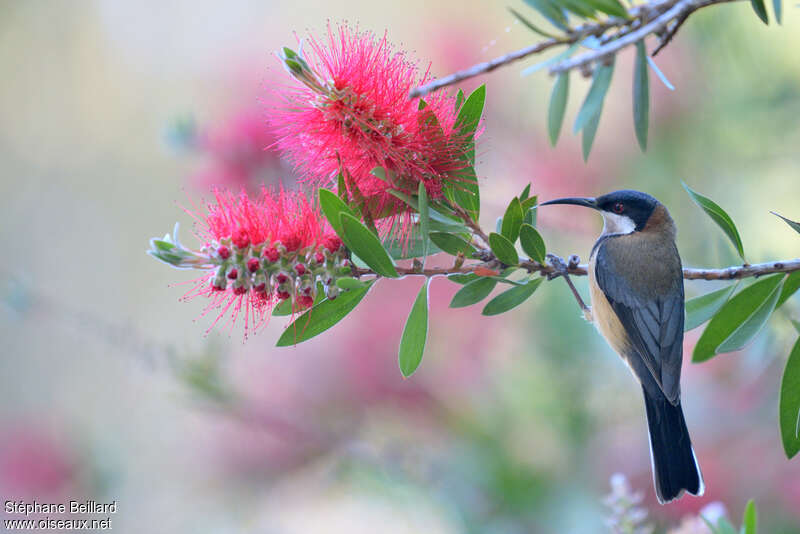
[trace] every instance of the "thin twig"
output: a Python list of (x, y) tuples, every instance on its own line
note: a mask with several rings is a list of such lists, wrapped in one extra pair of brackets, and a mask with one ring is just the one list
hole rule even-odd
[(542, 52), (557, 45), (566, 44), (570, 44), (574, 41), (568, 38), (562, 39), (557, 39), (553, 38), (538, 43), (482, 63), (477, 64), (467, 69), (463, 70), (433, 81), (414, 89), (410, 93), (409, 98), (415, 98), (424, 96), (443, 87), (453, 85), (462, 81), (491, 71), (499, 67), (524, 58), (530, 55)]
[[(410, 98), (420, 97), (440, 89), (489, 72), (500, 67), (560, 45), (571, 45), (589, 36), (601, 37), (611, 29), (620, 29), (616, 32), (603, 37), (605, 44), (599, 48), (576, 58), (580, 63), (572, 64), (572, 60), (567, 60), (554, 66), (550, 73), (562, 72), (593, 61), (636, 42), (651, 33), (665, 29), (673, 19), (681, 21), (665, 39), (668, 43), (688, 15), (703, 7), (738, 0), (684, 0), (676, 3), (675, 0), (655, 0), (648, 3), (633, 7), (628, 10), (628, 18), (610, 17), (603, 21), (588, 23), (566, 32), (566, 36), (562, 38), (551, 38), (478, 64), (420, 86), (410, 92)], [(624, 38), (625, 40), (620, 46), (611, 46)], [(666, 44), (663, 40), (659, 47)]]
[[(734, 266), (718, 269), (707, 269), (687, 268), (683, 269), (683, 278), (689, 280), (730, 280), (762, 276), (775, 273), (788, 273), (800, 271), (800, 258), (790, 260), (769, 262), (749, 265)], [(412, 267), (397, 267), (397, 271), (401, 276), (410, 275), (419, 275), (429, 277), (456, 274), (468, 274), (480, 269), (487, 269), (496, 270), (497, 262), (489, 252), (490, 260), (454, 267), (436, 267), (419, 270)], [(539, 272), (544, 276), (562, 274), (560, 270), (550, 265), (544, 265), (529, 259), (522, 259), (518, 266), (530, 273)], [(584, 264), (575, 264), (569, 263), (563, 273), (582, 277), (588, 274), (588, 266)], [(355, 269), (354, 274), (360, 276), (377, 274), (368, 269)], [(484, 254), (488, 251), (480, 251)]]
[(730, 2), (739, 0), (681, 0), (668, 10), (634, 32), (629, 33), (618, 39), (613, 40), (598, 48), (557, 64), (549, 70), (552, 75), (564, 72), (590, 64), (605, 57), (616, 53), (623, 48), (634, 44), (650, 34), (665, 29), (672, 20), (681, 18), (684, 14), (688, 14), (708, 5)]

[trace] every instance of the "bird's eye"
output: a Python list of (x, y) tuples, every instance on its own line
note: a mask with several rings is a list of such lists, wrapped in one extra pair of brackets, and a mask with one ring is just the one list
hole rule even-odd
[(623, 203), (619, 202), (615, 204), (614, 203), (613, 209), (614, 213), (620, 214), (624, 212), (624, 207)]

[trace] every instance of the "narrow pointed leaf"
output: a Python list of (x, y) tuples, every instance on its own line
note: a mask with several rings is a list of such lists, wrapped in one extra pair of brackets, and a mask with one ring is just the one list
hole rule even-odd
[(644, 41), (643, 40), (636, 43), (636, 55), (633, 84), (633, 113), (635, 130), (637, 139), (642, 151), (646, 151), (649, 122), (649, 72), (647, 64), (647, 53)]
[(336, 282), (337, 287), (341, 289), (348, 290), (355, 290), (364, 287), (365, 284), (366, 283), (354, 278), (345, 277), (339, 278)]
[(717, 530), (718, 534), (738, 534), (732, 524), (728, 520), (723, 517), (718, 520), (717, 525)]
[(525, 0), (525, 3), (534, 8), (552, 24), (562, 30), (567, 30), (567, 19), (560, 7), (550, 0)]
[(786, 302), (790, 297), (800, 289), (800, 271), (796, 271), (788, 275), (785, 281), (776, 305), (776, 309)]
[(751, 498), (747, 503), (744, 513), (742, 525), (744, 534), (757, 534), (757, 510), (754, 502)]
[(448, 280), (452, 281), (459, 284), (464, 285), (468, 283), (476, 280), (480, 278), (479, 276), (474, 273), (467, 273), (463, 274), (454, 274), (447, 276)]
[(705, 211), (708, 216), (719, 226), (728, 237), (736, 249), (740, 257), (746, 261), (740, 236), (738, 231), (733, 221), (727, 213), (717, 204), (712, 200), (691, 189), (686, 183), (682, 182), (685, 189), (694, 202)]
[(711, 320), (695, 346), (692, 362), (704, 362), (717, 354), (737, 350), (746, 345), (761, 329), (770, 317), (779, 296), (785, 275), (777, 274), (759, 280), (739, 292), (728, 301)]
[(519, 262), (519, 258), (513, 243), (502, 235), (497, 233), (490, 233), (489, 238), (489, 243), (492, 251), (499, 261), (507, 265), (517, 265)]
[(431, 232), (429, 235), (431, 241), (440, 249), (445, 252), (454, 256), (463, 253), (465, 257), (469, 258), (476, 251), (474, 247), (459, 236), (447, 233), (437, 232)]
[(587, 162), (590, 154), (599, 124), (600, 118), (600, 112), (596, 116), (591, 119), (585, 126), (582, 132), (582, 155), (585, 162)]
[(523, 203), (523, 209), (525, 212), (523, 219), (523, 223), (536, 227), (537, 215), (538, 196), (533, 196), (535, 197), (530, 197), (533, 199), (532, 204), (529, 208)]
[(344, 232), (340, 236), (347, 247), (377, 273), (386, 277), (397, 278), (398, 274), (390, 257), (375, 234), (374, 234), (353, 216), (346, 213), (340, 213), (340, 220)]
[(650, 67), (653, 70), (664, 85), (666, 87), (671, 91), (675, 91), (675, 86), (668, 80), (664, 74), (658, 67), (652, 58), (648, 56), (647, 60)]
[(546, 32), (531, 22), (525, 17), (511, 7), (508, 7), (509, 12), (518, 20), (525, 26), (530, 30), (546, 38), (552, 38), (554, 37), (551, 33)]
[(364, 297), (375, 282), (370, 281), (359, 289), (343, 292), (334, 300), (325, 299), (304, 313), (288, 326), (279, 339), (277, 343), (279, 347), (295, 345), (314, 337), (335, 325), (353, 310)]
[(597, 10), (612, 16), (623, 18), (628, 18), (629, 14), (623, 5), (617, 0), (587, 0), (590, 5)]
[(594, 18), (597, 14), (594, 8), (590, 4), (590, 0), (553, 0), (555, 4), (577, 15), (582, 18)]
[(612, 79), (614, 67), (613, 62), (608, 65), (600, 65), (596, 68), (592, 84), (582, 105), (575, 120), (574, 131), (576, 133), (582, 130), (593, 118), (601, 113), (604, 101)]
[(763, 23), (768, 25), (769, 21), (768, 16), (765, 5), (764, 0), (751, 0), (751, 5), (753, 9), (757, 16), (761, 19)]
[(318, 192), (321, 210), (329, 222), (336, 233), (341, 236), (343, 231), (339, 216), (341, 213), (345, 213), (356, 218), (356, 215), (343, 200), (331, 191), (321, 188)]
[(513, 244), (519, 236), (520, 226), (522, 225), (523, 215), (523, 209), (519, 199), (515, 197), (509, 204), (503, 218), (501, 229), (501, 234), (505, 237)]
[(465, 97), (464, 93), (462, 89), (459, 89), (457, 95), (456, 94), (455, 105), (454, 109), (457, 113), (458, 111), (462, 105), (465, 99)]
[(415, 224), (412, 229), (412, 236), (405, 242), (397, 239), (390, 234), (386, 238), (382, 240), (382, 245), (392, 259), (397, 260), (425, 257), (426, 254), (431, 255), (440, 252), (439, 248), (428, 243), (427, 252), (423, 251), (423, 243), (420, 233), (418, 224)]
[(483, 315), (488, 316), (497, 315), (508, 311), (521, 304), (531, 296), (542, 282), (544, 278), (538, 278), (528, 282), (523, 285), (519, 285), (511, 288), (498, 295), (488, 302), (482, 311)]
[(562, 126), (568, 99), (569, 85), (569, 70), (558, 75), (552, 91), (548, 113), (548, 130), (550, 141), (552, 146), (556, 146), (557, 142)]
[(429, 208), (427, 191), (424, 182), (420, 181), (418, 192), (419, 212), (420, 237), (422, 242), (423, 254), (423, 266), (426, 257), (428, 256), (429, 250), (430, 217), (430, 212)]
[(790, 459), (800, 451), (800, 339), (799, 337), (791, 352), (784, 370), (780, 391), (779, 414), (781, 437), (786, 456)]
[(537, 230), (532, 226), (528, 224), (523, 224), (520, 231), (520, 241), (523, 251), (532, 259), (543, 264), (545, 260), (546, 251), (546, 247), (543, 239)]
[(486, 89), (485, 85), (481, 85), (470, 94), (465, 101), (458, 114), (455, 125), (455, 129), (459, 131), (461, 135), (469, 136), (474, 135), (480, 120), (484, 106), (486, 93)]
[(523, 202), (529, 197), (531, 187), (531, 183), (529, 182), (525, 187), (519, 197), (520, 201)]
[(726, 303), (738, 284), (732, 284), (718, 290), (687, 300), (685, 304), (685, 317), (684, 330), (689, 331), (701, 325), (713, 317), (716, 312)]
[(784, 221), (793, 229), (797, 232), (800, 233), (800, 223), (796, 222), (785, 217), (775, 212), (770, 212), (774, 215), (775, 215)]
[(776, 20), (778, 24), (782, 24), (782, 0), (773, 0), (773, 5), (774, 15)]
[(422, 359), (426, 342), (428, 327), (428, 291), (429, 279), (426, 279), (415, 300), (405, 325), (400, 343), (398, 355), (398, 361), (401, 372), (404, 377), (408, 377), (416, 371)]
[(455, 308), (469, 306), (482, 300), (488, 296), (497, 284), (497, 281), (487, 277), (479, 277), (479, 278), (463, 286), (454, 296), (449, 306)]

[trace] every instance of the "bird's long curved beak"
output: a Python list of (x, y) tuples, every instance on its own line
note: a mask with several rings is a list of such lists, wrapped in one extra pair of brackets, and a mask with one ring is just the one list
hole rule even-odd
[(598, 209), (597, 203), (595, 198), (587, 197), (568, 197), (566, 198), (556, 199), (540, 203), (539, 206), (558, 204), (568, 204), (575, 205), (592, 208), (593, 209)]

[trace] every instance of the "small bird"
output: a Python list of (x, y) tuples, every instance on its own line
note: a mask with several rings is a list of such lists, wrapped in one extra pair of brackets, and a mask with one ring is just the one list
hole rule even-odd
[(665, 206), (648, 194), (631, 190), (620, 190), (595, 198), (562, 198), (544, 202), (539, 205), (566, 204), (588, 207), (599, 211), (604, 219), (603, 231), (592, 248), (588, 271), (592, 308), (589, 316), (608, 343), (626, 362), (642, 387), (648, 423), (654, 484), (659, 502), (663, 504), (679, 498), (686, 492), (698, 496), (704, 494), (705, 484), (689, 436), (680, 401), (680, 380), (684, 323), (684, 291), (681, 261), (675, 242), (676, 230), (675, 225)]

